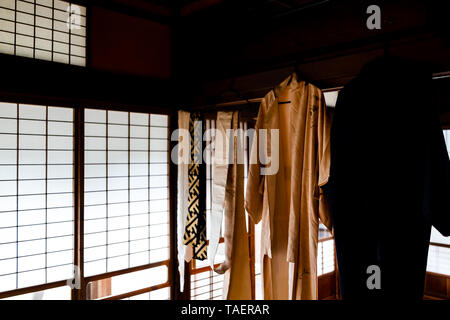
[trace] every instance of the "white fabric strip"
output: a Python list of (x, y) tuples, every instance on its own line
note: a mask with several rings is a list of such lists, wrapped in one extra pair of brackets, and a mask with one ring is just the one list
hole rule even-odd
[(188, 191), (189, 187), (188, 182), (188, 170), (190, 158), (190, 145), (189, 128), (190, 112), (180, 111), (178, 113), (178, 149), (176, 150), (178, 163), (178, 188), (177, 211), (177, 229), (178, 235), (177, 239), (178, 257), (179, 266), (178, 266), (180, 277), (180, 291), (183, 292), (184, 288), (185, 262), (186, 258), (186, 248), (183, 242), (183, 238), (185, 230), (185, 226), (188, 208)]
[(210, 228), (211, 228), (208, 252), (209, 261), (212, 269), (214, 269), (214, 260), (216, 255), (219, 242), (225, 201), (225, 195), (228, 170), (229, 158), (230, 138), (227, 132), (230, 133), (231, 124), (233, 112), (218, 112), (217, 119), (215, 141), (215, 150), (213, 166), (212, 206)]

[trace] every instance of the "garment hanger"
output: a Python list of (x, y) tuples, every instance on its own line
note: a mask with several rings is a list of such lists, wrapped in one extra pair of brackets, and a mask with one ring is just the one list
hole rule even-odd
[[(288, 81), (287, 86), (289, 86), (294, 78), (294, 75), (298, 81), (299, 76), (301, 78), (303, 78), (300, 73), (298, 68), (296, 64), (294, 67), (294, 71), (292, 72)], [(280, 101), (277, 103), (281, 105), (284, 104), (288, 104), (292, 102), (290, 101)], [(275, 89), (274, 90), (275, 92)]]
[[(299, 79), (304, 82), (307, 86), (309, 83), (300, 71), (297, 65), (298, 64), (294, 65), (294, 70), (291, 74), (287, 84), (288, 87), (291, 83), (294, 78), (295, 75), (297, 81), (299, 81)], [(279, 102), (279, 104), (288, 104), (292, 102), (290, 101), (282, 101), (284, 102)]]
[(234, 88), (235, 84), (235, 78), (232, 78), (229, 87), (228, 87), (224, 90), (217, 95), (221, 97), (222, 97), (227, 93), (231, 93), (235, 94), (238, 98), (240, 95), (240, 93)]
[(238, 99), (241, 100), (245, 100), (247, 103), (247, 105), (251, 105), (249, 98), (247, 98), (243, 97), (241, 93), (237, 90), (236, 91), (235, 86), (236, 78), (232, 78), (232, 80), (229, 87), (220, 93), (218, 96), (223, 97), (225, 93), (229, 93), (228, 92), (235, 94)]
[(309, 83), (306, 79), (302, 73), (299, 69), (297, 65), (294, 65), (294, 70), (290, 77), (290, 78), (287, 85), (290, 85), (294, 77), (295, 74), (297, 79), (298, 80), (304, 81), (307, 85)]

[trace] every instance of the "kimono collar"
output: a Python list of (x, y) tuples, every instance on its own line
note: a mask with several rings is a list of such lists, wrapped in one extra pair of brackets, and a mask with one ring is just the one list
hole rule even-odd
[[(305, 87), (306, 87), (306, 82), (304, 81), (299, 80), (299, 79), (298, 75), (294, 72), (293, 74), (286, 78), (278, 85), (272, 90), (269, 93), (266, 100), (268, 104), (269, 108), (269, 110), (272, 109), (272, 106), (278, 105), (277, 100), (280, 92), (289, 88), (290, 91), (294, 91), (300, 88)], [(294, 112), (298, 107), (298, 103), (292, 103), (292, 107), (294, 108)], [(293, 96), (297, 97), (297, 95)]]
[(277, 86), (273, 89), (275, 98), (279, 97), (279, 93), (287, 88), (291, 89), (289, 90), (294, 90), (298, 88), (301, 82), (297, 74), (295, 72), (290, 75), (290, 76), (286, 78)]

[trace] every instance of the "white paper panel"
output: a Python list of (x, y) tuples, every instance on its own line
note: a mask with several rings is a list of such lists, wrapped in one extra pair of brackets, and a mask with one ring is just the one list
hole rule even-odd
[(72, 178), (73, 176), (73, 166), (71, 165), (48, 165), (47, 169), (48, 171), (48, 177), (49, 179), (54, 178)]
[(153, 212), (167, 211), (168, 209), (168, 200), (151, 200), (150, 203), (150, 211)]
[(14, 119), (0, 119), (0, 133), (17, 133), (17, 121)]
[(168, 135), (168, 129), (166, 128), (155, 127), (151, 127), (150, 136), (152, 138), (162, 138), (167, 139)]
[(16, 3), (16, 9), (19, 11), (26, 12), (24, 13), (34, 14), (34, 4), (18, 0)]
[(106, 111), (102, 110), (92, 109), (85, 109), (85, 121), (88, 122), (96, 122), (105, 123), (106, 121)]
[[(23, 225), (40, 224), (45, 224), (46, 218), (46, 211), (45, 209), (42, 209), (38, 210), (33, 210), (19, 211), (18, 214), (18, 219), (19, 225), (25, 226)], [(37, 253), (43, 253), (46, 251), (44, 250), (40, 251), (35, 252)]]
[(53, 3), (53, 0), (35, 0), (36, 4), (42, 5), (45, 6), (52, 7)]
[(166, 152), (160, 152), (154, 151), (150, 153), (150, 163), (167, 163), (168, 161), (168, 153)]
[(149, 115), (145, 113), (130, 113), (130, 121), (131, 125), (141, 125), (148, 126), (149, 122)]
[(20, 195), (33, 194), (44, 194), (46, 191), (46, 181), (44, 180), (31, 180), (27, 181), (19, 181), (19, 188), (18, 190)]
[(52, 57), (52, 53), (50, 52), (37, 49), (35, 49), (34, 54), (35, 54), (35, 58), (44, 60), (51, 61)]
[(0, 197), (0, 205), (1, 211), (9, 211), (16, 210), (17, 206), (17, 197), (15, 196), (10, 196), (8, 197)]
[(43, 283), (45, 283), (45, 270), (37, 270), (35, 271), (25, 272), (18, 275), (18, 280), (19, 278), (18, 285), (20, 287), (27, 287)]
[(58, 42), (53, 42), (53, 48), (54, 52), (56, 52), (65, 54), (69, 54), (69, 45), (67, 44), (62, 43)]
[(148, 151), (149, 147), (149, 143), (148, 139), (137, 139), (131, 138), (130, 141), (130, 149), (133, 151), (139, 150), (140, 151)]
[(85, 134), (87, 137), (92, 136), (105, 136), (106, 134), (106, 125), (100, 124), (94, 124), (86, 123), (85, 126)]
[[(18, 34), (25, 35), (33, 37), (34, 35), (34, 28), (33, 26), (17, 23), (16, 26), (16, 30)], [(19, 41), (18, 44), (20, 44)]]
[(56, 208), (54, 209), (47, 209), (47, 222), (51, 223), (54, 222), (59, 222), (72, 220), (74, 216), (73, 208)]
[(150, 150), (155, 151), (167, 151), (168, 149), (168, 141), (166, 140), (162, 140), (150, 139)]
[(108, 190), (115, 190), (128, 189), (128, 177), (119, 178), (115, 178), (113, 177), (108, 179)]
[(69, 56), (65, 54), (62, 54), (54, 52), (53, 55), (53, 61), (55, 62), (68, 64), (69, 62)]
[(73, 109), (69, 108), (53, 107), (48, 107), (48, 118), (49, 120), (58, 121), (73, 121), (73, 117), (74, 113)]
[(128, 126), (126, 125), (110, 125), (112, 124), (108, 125), (108, 135), (111, 137), (128, 137)]
[(148, 138), (148, 127), (144, 127), (132, 126), (130, 128), (130, 135), (131, 137), (144, 138)]
[[(13, 257), (15, 257), (16, 253), (16, 245), (15, 243), (9, 244), (1, 244), (0, 242), (0, 259), (5, 259)], [(20, 254), (20, 249), (19, 252)], [(1, 280), (0, 283), (1, 285)]]
[(106, 217), (106, 205), (96, 205), (98, 206), (93, 206), (85, 207), (84, 214), (85, 212), (85, 220), (102, 218)]
[(5, 31), (13, 33), (15, 32), (15, 23), (13, 21), (9, 21), (1, 19), (0, 20), (0, 29), (1, 31)]
[(19, 148), (22, 149), (44, 149), (45, 151), (46, 145), (46, 140), (47, 140), (45, 136), (40, 136), (24, 135), (20, 135), (19, 138)]
[[(44, 17), (51, 18), (52, 16), (52, 9), (44, 6), (38, 5), (36, 5), (36, 15), (42, 16)], [(50, 5), (51, 7), (51, 2)]]
[(132, 151), (134, 152), (130, 152), (130, 163), (136, 164), (143, 163), (148, 163), (148, 152), (146, 151)]
[(39, 49), (46, 50), (52, 51), (52, 42), (49, 40), (40, 39), (36, 39), (35, 43), (35, 47)]
[(49, 252), (54, 251), (66, 250), (74, 248), (73, 247), (73, 236), (64, 236), (66, 237), (62, 237), (52, 238), (47, 240), (47, 249)]
[(47, 137), (48, 149), (65, 149), (65, 150), (74, 148), (73, 147), (73, 139), (72, 137), (52, 136)]
[(56, 44), (56, 42), (62, 42), (68, 44), (70, 39), (70, 34), (63, 32), (53, 31), (53, 40), (54, 40)]
[(47, 265), (50, 267), (54, 266), (58, 266), (62, 264), (69, 264), (73, 263), (73, 254), (71, 250), (66, 250), (68, 251), (64, 251), (53, 253), (49, 253), (47, 256)]
[(166, 164), (150, 164), (150, 174), (155, 175), (167, 175), (168, 171), (168, 165)]
[(85, 179), (85, 191), (101, 191), (106, 189), (106, 178), (89, 178)]
[(156, 115), (152, 114), (151, 117), (151, 125), (154, 126), (160, 126), (167, 127), (168, 125), (168, 116), (166, 115)]
[(157, 200), (168, 199), (168, 188), (152, 188), (150, 191), (150, 199), (153, 200)]
[(15, 8), (15, 4), (16, 0), (2, 0), (2, 7), (9, 8), (9, 9), (13, 9)]
[(48, 151), (47, 154), (48, 159), (47, 160), (49, 164), (69, 164), (73, 163), (73, 152), (71, 151), (66, 151), (56, 150), (54, 151)]
[(86, 38), (84, 37), (73, 34), (71, 34), (70, 41), (71, 39), (71, 44), (84, 47), (86, 44)]
[(16, 151), (14, 150), (0, 150), (0, 164), (15, 164), (16, 162), (17, 157), (16, 156)]
[(47, 18), (41, 17), (36, 17), (36, 26), (51, 29), (52, 27), (52, 20)]
[(45, 179), (46, 175), (46, 169), (45, 165), (20, 165), (19, 168), (19, 179)]
[(148, 188), (149, 184), (149, 180), (148, 177), (131, 177), (130, 180), (130, 187), (131, 189), (140, 188)]
[(73, 192), (73, 180), (71, 179), (60, 179), (56, 180), (48, 180), (47, 183), (47, 191), (48, 193)]
[(0, 8), (0, 18), (3, 19), (8, 20), (15, 21), (15, 14), (13, 10), (8, 9)]
[(73, 135), (73, 125), (72, 123), (60, 122), (55, 122), (51, 121), (49, 122), (48, 123), (48, 134), (51, 135)]
[(34, 46), (34, 38), (31, 36), (22, 35), (16, 34), (16, 44), (21, 46), (29, 48), (33, 48)]
[(108, 149), (111, 150), (128, 150), (128, 138), (109, 138), (108, 141)]
[(27, 24), (34, 25), (34, 16), (31, 14), (19, 12), (17, 12), (16, 15), (16, 22), (21, 23)]
[(85, 164), (85, 178), (98, 177), (105, 177), (106, 175), (106, 165), (99, 165)]
[(69, 7), (69, 3), (65, 1), (58, 0), (54, 0), (54, 8), (57, 9), (64, 11), (66, 11)]
[(86, 66), (86, 59), (84, 58), (76, 57), (72, 55), (70, 57), (70, 64), (80, 66)]
[(113, 124), (128, 124), (128, 120), (129, 114), (128, 112), (112, 111), (108, 111), (108, 123)]
[(10, 118), (17, 118), (17, 106), (16, 104), (8, 103), (0, 103), (0, 117), (5, 118), (3, 117)]
[(108, 167), (108, 175), (112, 177), (116, 176), (127, 176), (128, 174), (128, 165), (118, 164), (110, 164)]
[(10, 211), (12, 212), (1, 212), (0, 215), (0, 228), (13, 227), (17, 225), (16, 221), (17, 215), (18, 214), (14, 211)]
[[(94, 234), (107, 232), (108, 254), (104, 261), (108, 266), (108, 271), (129, 267), (162, 259), (168, 256), (167, 249), (160, 250), (167, 245), (168, 227), (168, 212), (167, 165), (150, 165), (148, 157), (156, 151), (149, 151), (150, 144), (161, 149), (154, 159), (167, 163), (167, 128), (152, 130), (157, 138), (149, 137), (149, 114), (108, 111), (108, 118), (104, 117), (105, 111), (88, 109), (86, 113), (86, 124), (85, 149), (86, 161), (99, 161), (97, 166), (87, 164), (85, 168), (85, 219), (89, 227), (85, 229), (85, 246), (104, 246), (106, 237), (94, 237)], [(92, 266), (90, 272), (103, 270), (104, 263), (93, 262), (94, 254), (90, 252), (93, 261), (85, 260), (85, 267)], [(149, 176), (149, 167), (156, 171), (165, 176)], [(107, 166), (107, 179), (92, 179), (88, 177), (102, 177)], [(162, 121), (161, 125), (165, 125), (167, 117), (156, 117), (155, 121)], [(94, 122), (107, 122), (107, 128)], [(156, 226), (151, 225), (152, 221), (164, 224)], [(152, 212), (156, 212), (155, 218), (151, 218), (150, 207)], [(150, 247), (152, 237), (161, 237), (156, 239)], [(97, 259), (103, 259), (103, 255), (98, 255)], [(94, 138), (101, 135), (106, 138)], [(130, 239), (133, 245), (128, 244)], [(151, 175), (157, 174), (150, 171)]]
[(168, 177), (166, 176), (151, 176), (150, 179), (150, 186), (153, 187), (167, 187), (168, 185)]
[[(69, 13), (63, 9), (65, 11), (58, 10), (54, 10), (54, 18), (63, 22), (67, 22), (69, 17)], [(68, 4), (66, 4), (65, 7), (68, 8)], [(56, 8), (56, 5), (55, 6)]]

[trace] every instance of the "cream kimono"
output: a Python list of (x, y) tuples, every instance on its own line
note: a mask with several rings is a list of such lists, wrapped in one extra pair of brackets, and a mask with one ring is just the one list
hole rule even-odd
[[(251, 269), (248, 236), (246, 229), (244, 202), (244, 179), (243, 148), (243, 132), (239, 132), (239, 112), (218, 112), (217, 119), (217, 130), (216, 137), (213, 188), (213, 205), (211, 227), (210, 249), (209, 253), (212, 267), (214, 267), (214, 257), (217, 249), (223, 217), (225, 226), (223, 232), (225, 248), (225, 261), (213, 270), (220, 274), (224, 274), (223, 299), (230, 300), (250, 300), (252, 296), (251, 283)], [(226, 129), (233, 129), (232, 137), (227, 137)], [(226, 141), (220, 141), (219, 136)], [(231, 138), (232, 140), (232, 148), (230, 148)], [(233, 162), (227, 162), (227, 158)]]
[[(326, 107), (321, 89), (298, 80), (294, 73), (291, 79), (287, 79), (264, 97), (259, 110), (255, 134), (252, 144), (248, 181), (246, 193), (245, 207), (256, 224), (262, 220), (261, 249), (264, 292), (264, 299), (317, 299), (317, 251), (319, 218), (331, 231), (331, 224), (327, 204), (319, 188), (328, 182), (330, 160), (329, 143), (330, 124), (326, 114)], [(262, 140), (264, 133), (261, 129), (265, 129), (267, 133), (267, 144)], [(278, 166), (276, 163), (278, 153)]]

